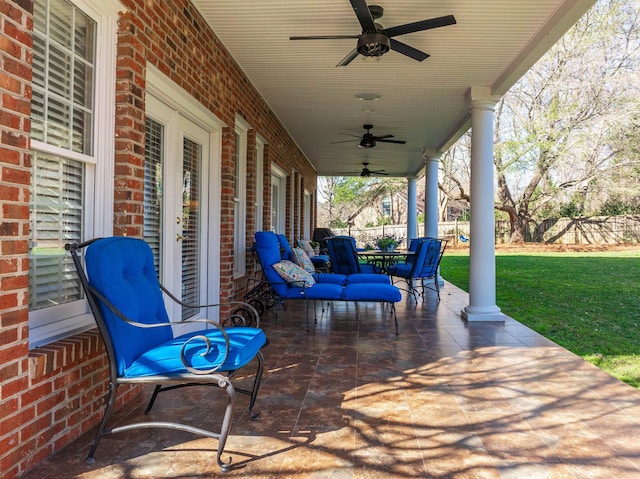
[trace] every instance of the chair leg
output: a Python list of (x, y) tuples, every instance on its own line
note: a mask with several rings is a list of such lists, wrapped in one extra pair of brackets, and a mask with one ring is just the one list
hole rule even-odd
[(254, 420), (258, 418), (261, 411), (255, 412), (253, 410), (257, 397), (261, 384), (262, 377), (263, 373), (263, 357), (262, 352), (258, 352), (256, 356), (258, 360), (258, 368), (256, 372), (256, 377), (254, 381), (253, 387), (251, 391), (249, 408), (249, 412), (251, 416)]
[(398, 323), (395, 305), (394, 303), (390, 303), (391, 305), (391, 310), (393, 315), (395, 326), (395, 332), (396, 336), (399, 336)]
[(117, 383), (110, 382), (108, 387), (109, 391), (106, 400), (105, 410), (97, 432), (95, 437), (91, 444), (86, 460), (86, 463), (90, 465), (95, 463), (94, 453), (95, 453), (101, 438), (105, 433), (106, 426), (114, 407), (118, 385)]
[(231, 456), (227, 462), (222, 461), (221, 457), (230, 431), (230, 427), (232, 419), (235, 400), (235, 390), (228, 380), (224, 388), (228, 396), (228, 400), (218, 440), (217, 459), (221, 472), (228, 472), (230, 469), (232, 459)]
[(153, 393), (151, 397), (148, 405), (144, 413), (145, 415), (149, 413), (151, 410), (159, 393), (162, 389), (162, 385), (156, 385), (156, 386)]

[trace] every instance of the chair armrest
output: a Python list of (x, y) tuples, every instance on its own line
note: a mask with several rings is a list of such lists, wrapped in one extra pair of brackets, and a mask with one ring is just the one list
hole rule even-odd
[[(215, 367), (208, 369), (196, 369), (190, 366), (187, 362), (185, 354), (185, 350), (188, 344), (199, 339), (206, 344), (206, 350), (200, 354), (203, 356), (208, 354), (211, 349), (211, 341), (204, 335), (195, 335), (186, 340), (182, 345), (180, 353), (182, 363), (186, 370), (194, 374), (201, 375), (205, 375), (214, 373), (222, 367), (228, 356), (230, 349), (230, 341), (224, 327), (215, 321), (207, 319), (196, 319), (192, 320), (184, 320), (179, 324), (192, 323), (197, 323), (210, 325), (219, 330), (224, 340), (224, 351), (222, 360)], [(129, 318), (105, 297), (94, 287), (89, 284), (89, 290), (119, 318), (128, 324), (135, 327), (142, 328), (171, 327), (176, 325), (176, 323), (167, 322), (157, 323), (142, 323), (134, 321)], [(249, 305), (250, 309), (256, 310)]]
[[(248, 310), (253, 319), (248, 322), (251, 324), (255, 321), (256, 327), (260, 327), (260, 315), (254, 307), (248, 303), (240, 301), (232, 301), (224, 303), (217, 303), (200, 305), (196, 305), (183, 302), (171, 293), (170, 291), (160, 284), (161, 290), (170, 297), (173, 301), (182, 306), (190, 308), (200, 309), (208, 307), (239, 306), (241, 309)], [(246, 326), (246, 318), (240, 314), (238, 314), (239, 309), (236, 309), (228, 319), (231, 320), (232, 324), (235, 324), (234, 319), (239, 319)], [(190, 320), (183, 320), (182, 323), (188, 322)]]

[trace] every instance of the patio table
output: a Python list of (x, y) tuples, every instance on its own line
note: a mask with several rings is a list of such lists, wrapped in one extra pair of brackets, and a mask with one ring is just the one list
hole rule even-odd
[(384, 251), (382, 250), (366, 250), (362, 251), (358, 251), (358, 256), (366, 260), (367, 262), (379, 264), (382, 270), (386, 273), (388, 267), (395, 263), (400, 259), (406, 259), (410, 256), (414, 255), (415, 251), (403, 250)]

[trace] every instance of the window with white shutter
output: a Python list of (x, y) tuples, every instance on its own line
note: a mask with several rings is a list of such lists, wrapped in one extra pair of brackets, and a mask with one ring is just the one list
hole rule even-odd
[[(107, 0), (96, 6), (94, 2), (59, 0), (35, 0), (33, 7), (33, 84), (31, 121), (32, 171), (30, 206), (29, 291), (29, 337), (32, 348), (92, 327), (94, 323), (82, 295), (72, 262), (64, 249), (65, 243), (85, 240), (97, 235), (109, 234), (112, 230), (113, 169), (115, 60), (115, 41), (118, 1)], [(96, 74), (96, 65), (102, 65), (100, 76)]]

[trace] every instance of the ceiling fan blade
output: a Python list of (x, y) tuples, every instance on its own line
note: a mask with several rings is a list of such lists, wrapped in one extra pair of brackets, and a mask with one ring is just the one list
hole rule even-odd
[(361, 139), (361, 136), (360, 135), (356, 135), (340, 132), (339, 134), (347, 136), (350, 136), (356, 138)]
[(326, 35), (324, 36), (290, 36), (290, 40), (317, 40), (338, 39), (358, 39), (361, 35)]
[(349, 0), (355, 13), (364, 32), (376, 32), (375, 22), (367, 5), (365, 0)]
[(405, 144), (406, 144), (406, 141), (402, 140), (383, 139), (378, 139), (377, 141), (386, 143)]
[(390, 48), (395, 51), (411, 58), (420, 62), (424, 60), (430, 56), (430, 55), (414, 48), (404, 43), (398, 41), (394, 39), (390, 39)]
[(355, 48), (347, 55), (347, 56), (336, 65), (336, 67), (345, 66), (346, 66), (359, 56), (359, 54)]
[(456, 24), (455, 16), (451, 15), (446, 15), (448, 16), (439, 17), (407, 24), (397, 26), (385, 29), (385, 31), (389, 37), (397, 36), (420, 31)]
[(352, 140), (345, 140), (333, 142), (330, 142), (330, 144), (338, 144), (342, 143), (351, 142), (359, 141), (359, 139), (356, 139)]
[(394, 136), (395, 135), (387, 134), (386, 135), (378, 136), (374, 136), (375, 141), (376, 140), (380, 140), (388, 138), (393, 138)]
[(373, 170), (369, 172), (371, 173), (369, 174), (378, 175), (388, 176), (389, 174), (384, 172), (384, 170), (378, 170), (380, 171)]

